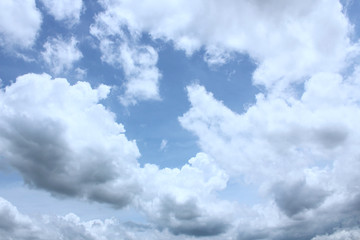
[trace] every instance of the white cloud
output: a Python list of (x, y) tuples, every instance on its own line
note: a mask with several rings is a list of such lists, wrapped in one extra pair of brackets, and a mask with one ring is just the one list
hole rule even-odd
[[(183, 235), (175, 235), (166, 230), (160, 230), (149, 224), (140, 224), (132, 222), (122, 223), (112, 217), (104, 220), (96, 219), (85, 221), (78, 216), (72, 213), (67, 214), (64, 216), (52, 216), (46, 215), (35, 217), (31, 217), (21, 214), (11, 203), (0, 197), (0, 218), (2, 221), (0, 225), (1, 240), (26, 240), (35, 239), (44, 240), (48, 239), (59, 240), (85, 239), (90, 240), (106, 240), (110, 239), (127, 240), (145, 239), (148, 240), (164, 240), (173, 239), (177, 240), (190, 239), (195, 239), (192, 237), (187, 237)], [(209, 240), (207, 239), (219, 240), (224, 238), (204, 237), (202, 239)]]
[(74, 37), (67, 40), (64, 40), (60, 38), (53, 38), (48, 40), (43, 46), (45, 50), (41, 53), (44, 60), (51, 70), (55, 75), (61, 75), (65, 72), (73, 68), (73, 64), (77, 61), (81, 59), (83, 56), (80, 50), (77, 48), (78, 42)]
[(181, 125), (196, 134), (199, 138), (199, 142), (202, 149), (216, 159), (226, 170), (235, 175), (241, 173), (253, 180), (258, 177), (275, 179), (279, 177), (290, 176), (302, 168), (316, 166), (326, 160), (330, 161), (343, 158), (345, 153), (350, 156), (355, 154), (358, 132), (353, 130), (358, 124), (357, 118), (360, 117), (360, 111), (357, 102), (360, 97), (358, 93), (359, 85), (356, 81), (347, 80), (336, 74), (327, 74), (323, 73), (314, 76), (306, 82), (305, 91), (299, 100), (294, 97), (285, 99), (281, 98), (266, 97), (262, 94), (257, 95), (257, 102), (247, 110), (245, 114), (238, 114), (233, 112), (216, 99), (201, 86), (195, 85), (188, 87), (189, 99), (192, 105), (191, 109), (180, 118)]
[(60, 1), (54, 0), (41, 0), (49, 14), (53, 16), (57, 21), (61, 21), (65, 20), (66, 21), (72, 25), (77, 23), (80, 21), (80, 17), (84, 6), (82, 0), (64, 0)]
[(167, 146), (168, 142), (166, 139), (163, 139), (160, 144), (160, 151), (164, 151)]
[[(52, 221), (47, 225), (51, 235), (55, 232), (64, 239), (71, 239), (72, 234), (98, 240), (98, 235), (111, 237), (124, 232), (135, 239), (145, 232), (155, 237), (187, 236), (216, 238), (237, 237), (241, 239), (256, 239), (255, 233), (269, 239), (293, 239), (295, 235), (311, 238), (318, 234), (334, 232), (333, 226), (354, 227), (360, 210), (357, 206), (359, 200), (358, 183), (360, 179), (357, 170), (360, 166), (357, 160), (359, 139), (358, 120), (360, 116), (358, 70), (351, 77), (344, 79), (336, 74), (323, 73), (310, 78), (306, 84), (305, 91), (300, 98), (285, 99), (259, 96), (257, 102), (241, 115), (233, 112), (198, 85), (187, 87), (192, 107), (180, 120), (183, 126), (198, 135), (201, 148), (205, 153), (199, 153), (180, 169), (159, 169), (156, 165), (148, 164), (141, 168), (138, 163), (139, 152), (135, 142), (126, 139), (123, 126), (115, 121), (114, 115), (98, 102), (109, 94), (109, 87), (102, 85), (93, 90), (88, 83), (80, 82), (72, 86), (63, 78), (52, 79), (49, 75), (28, 74), (20, 77), (0, 94), (0, 151), (6, 161), (19, 171), (28, 185), (48, 191), (56, 195), (81, 198), (110, 204), (116, 208), (131, 205), (144, 213), (150, 223), (142, 233), (125, 230), (121, 226), (110, 224), (110, 229), (102, 223), (91, 223), (91, 231), (77, 217), (70, 215), (58, 221), (59, 225)], [(268, 201), (260, 205), (246, 206), (220, 199), (219, 191), (225, 190), (229, 178), (243, 177), (266, 194)], [(26, 229), (41, 229), (43, 223), (30, 224)], [(62, 229), (73, 229), (64, 233)]]
[(122, 67), (124, 71), (127, 81), (125, 84), (125, 91), (124, 95), (120, 96), (120, 100), (125, 106), (138, 103), (136, 101), (147, 100), (160, 100), (159, 91), (159, 80), (161, 75), (156, 65), (158, 59), (158, 55), (156, 51), (152, 47), (148, 46), (139, 46), (132, 48), (125, 44), (120, 46), (119, 50), (120, 58), (117, 60), (122, 62)]
[[(182, 126), (197, 135), (201, 149), (211, 157), (231, 178), (241, 180), (255, 188), (272, 201), (269, 206), (273, 206), (274, 215), (263, 210), (256, 210), (248, 217), (237, 219), (244, 222), (255, 221), (253, 227), (240, 227), (239, 239), (257, 239), (263, 234), (263, 239), (293, 239), (301, 229), (304, 239), (313, 237), (316, 233), (320, 234), (334, 231), (331, 227), (346, 223), (348, 227), (353, 227), (359, 219), (355, 217), (360, 209), (356, 205), (359, 199), (359, 174), (354, 170), (360, 167), (358, 159), (360, 155), (358, 147), (360, 135), (359, 127), (360, 109), (360, 95), (359, 72), (357, 69), (351, 77), (344, 79), (340, 75), (331, 73), (319, 73), (306, 81), (304, 93), (299, 97), (279, 98), (272, 95), (266, 96), (258, 94), (256, 103), (243, 114), (238, 114), (232, 111), (206, 91), (204, 87), (197, 85), (188, 86), (188, 94), (191, 105), (191, 109), (179, 119)], [(256, 215), (270, 217), (270, 222), (254, 220)], [(255, 231), (261, 235), (255, 236)]]
[(0, 137), (0, 151), (6, 160), (21, 173), (25, 181), (28, 185), (47, 190), (56, 195), (73, 196), (107, 203), (120, 207), (128, 204), (132, 198), (140, 189), (133, 177), (133, 171), (137, 166), (137, 159), (139, 152), (135, 142), (127, 140), (124, 134), (124, 127), (120, 124), (116, 123), (114, 115), (97, 102), (108, 95), (110, 88), (101, 84), (97, 89), (92, 89), (88, 83), (80, 82), (71, 86), (66, 79), (59, 78), (53, 79), (48, 75), (27, 74), (17, 78), (16, 82), (0, 93), (1, 104)]
[(32, 239), (39, 233), (35, 226), (33, 225), (31, 220), (29, 217), (22, 214), (18, 211), (16, 207), (11, 204), (11, 203), (0, 197), (0, 232), (2, 240), (23, 239)]
[(126, 106), (135, 104), (139, 101), (150, 100), (160, 100), (159, 89), (159, 81), (162, 75), (156, 65), (158, 60), (158, 55), (155, 49), (149, 45), (145, 45), (138, 43), (139, 35), (135, 32), (130, 32), (130, 34), (126, 34), (123, 29), (124, 25), (106, 13), (101, 13), (96, 18), (95, 24), (91, 26), (91, 34), (100, 40), (100, 49), (102, 53), (101, 59), (105, 62), (117, 68), (123, 69), (126, 81), (123, 85), (124, 89), (124, 93), (120, 97), (121, 103)]
[[(197, 1), (189, 4), (185, 1), (167, 1), (163, 0), (153, 1), (148, 0), (136, 1), (118, 1), (102, 0), (101, 3), (106, 10), (101, 14), (102, 18), (108, 20), (108, 29), (103, 31), (110, 32), (118, 31), (117, 27), (126, 25), (132, 33), (148, 32), (155, 39), (160, 39), (173, 42), (175, 47), (184, 50), (189, 55), (205, 46), (207, 50), (205, 58), (210, 64), (226, 62), (227, 56), (219, 53), (233, 52), (248, 53), (254, 60), (259, 65), (253, 76), (256, 84), (262, 84), (269, 88), (283, 89), (290, 83), (299, 81), (319, 71), (336, 71), (342, 68), (347, 55), (351, 49), (349, 37), (352, 27), (342, 11), (342, 6), (338, 0), (304, 1), (237, 1), (233, 0), (224, 2), (214, 1)], [(218, 50), (211, 50), (215, 45)]]
[(75, 75), (76, 79), (83, 80), (87, 74), (87, 70), (85, 69), (79, 68), (79, 67), (75, 69)]
[(28, 48), (32, 46), (35, 41), (41, 26), (42, 20), (41, 13), (36, 7), (35, 0), (2, 0), (0, 3), (0, 46), (5, 47), (13, 47)]
[(131, 205), (145, 213), (150, 221), (157, 227), (168, 230), (175, 235), (181, 234), (205, 236), (222, 234), (230, 225), (232, 204), (217, 199), (216, 192), (226, 187), (228, 176), (207, 154), (200, 153), (180, 169), (160, 169), (155, 165), (147, 164), (141, 169), (136, 159), (140, 156), (136, 143), (126, 139), (124, 127), (115, 121), (115, 116), (98, 102), (109, 94), (109, 87), (102, 85), (93, 90), (85, 81), (71, 86), (66, 79), (60, 78), (51, 79), (49, 75), (26, 74), (17, 78), (15, 82), (0, 92), (0, 152), (7, 163), (19, 171), (27, 185), (45, 190), (57, 196), (72, 197), (105, 203), (117, 208)]
[(232, 58), (230, 53), (225, 51), (221, 48), (212, 46), (208, 47), (207, 48), (204, 57), (204, 61), (210, 66), (217, 66), (225, 64)]

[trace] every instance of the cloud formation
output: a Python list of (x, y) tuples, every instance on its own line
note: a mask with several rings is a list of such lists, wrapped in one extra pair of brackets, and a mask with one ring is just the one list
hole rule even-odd
[[(151, 45), (139, 44), (140, 34), (135, 32), (131, 32), (127, 35), (126, 26), (120, 21), (107, 12), (103, 12), (97, 15), (95, 23), (91, 26), (90, 30), (91, 34), (99, 40), (99, 44), (102, 55), (101, 60), (115, 67), (123, 70), (125, 77), (125, 82), (123, 83), (124, 93), (120, 97), (121, 103), (126, 106), (131, 105), (135, 105), (138, 101), (151, 100), (160, 100), (159, 89), (159, 81), (162, 75), (156, 65), (158, 60), (158, 53)], [(110, 9), (113, 11), (117, 9)]]
[(4, 0), (0, 2), (0, 46), (4, 47), (17, 48), (28, 48), (32, 47), (36, 39), (41, 26), (42, 21), (42, 17), (40, 11), (36, 7), (35, 0)]
[(72, 69), (75, 62), (80, 60), (83, 56), (81, 52), (77, 47), (78, 41), (73, 37), (69, 38), (71, 39), (66, 40), (59, 38), (52, 38), (47, 41), (43, 46), (45, 50), (41, 53), (43, 59), (48, 66), (55, 75), (61, 75), (68, 71)]
[(82, 0), (67, 0), (63, 1), (49, 0), (41, 0), (49, 14), (53, 16), (57, 21), (65, 21), (71, 25), (73, 25), (79, 22), (81, 13), (83, 9), (83, 4)]
[(216, 191), (224, 189), (228, 179), (227, 174), (216, 165), (215, 161), (201, 152), (180, 169), (159, 169), (156, 165), (148, 164), (140, 169), (137, 159), (140, 155), (135, 141), (130, 141), (126, 138), (123, 125), (116, 122), (114, 114), (98, 102), (106, 97), (111, 89), (103, 84), (93, 90), (87, 82), (79, 82), (71, 86), (66, 79), (58, 78), (52, 79), (48, 74), (27, 74), (17, 78), (16, 82), (1, 91), (0, 150), (7, 162), (20, 172), (27, 185), (45, 190), (56, 196), (75, 197), (108, 204), (116, 208), (132, 205), (146, 214), (150, 222), (162, 229), (166, 229), (175, 234), (203, 236), (223, 233), (230, 223), (220, 217), (230, 214), (230, 203), (218, 201), (215, 195)]
[(0, 133), (1, 151), (7, 161), (13, 166), (20, 171), (26, 183), (31, 186), (43, 189), (55, 194), (85, 198), (111, 204), (115, 206), (123, 206), (129, 203), (132, 196), (140, 189), (132, 178), (132, 169), (137, 166), (137, 159), (139, 152), (135, 142), (127, 139), (124, 134), (124, 127), (120, 124), (116, 123), (114, 115), (98, 102), (108, 95), (110, 88), (102, 84), (96, 89), (92, 89), (87, 82), (79, 82), (72, 86), (64, 79), (59, 78), (53, 79), (48, 75), (27, 74), (17, 78), (17, 82), (3, 90), (0, 96), (1, 108)]
[[(161, 44), (168, 44), (190, 56), (196, 52), (210, 66), (219, 66), (241, 54), (248, 54), (257, 65), (252, 82), (264, 86), (256, 96), (256, 101), (240, 114), (232, 110), (200, 84), (192, 84), (186, 87), (190, 107), (179, 119), (181, 126), (196, 136), (201, 151), (179, 168), (161, 168), (154, 164), (139, 164), (140, 152), (135, 140), (129, 140), (125, 133), (125, 128), (105, 105), (111, 87), (103, 85), (94, 86), (87, 82), (71, 83), (65, 78), (53, 78), (47, 74), (24, 74), (0, 89), (0, 154), (1, 166), (8, 165), (17, 171), (27, 186), (44, 190), (58, 197), (75, 198), (103, 203), (114, 208), (131, 208), (141, 213), (147, 220), (144, 224), (131, 222), (121, 223), (114, 219), (84, 221), (71, 212), (65, 216), (27, 216), (19, 212), (10, 202), (0, 197), (0, 238), (5, 240), (22, 239), (169, 239), (310, 240), (358, 239), (359, 235), (360, 209), (360, 149), (360, 68), (354, 60), (359, 58), (359, 43), (352, 42), (352, 27), (338, 0), (301, 1), (271, 0), (265, 2), (260, 0), (196, 1), (190, 4), (184, 1), (145, 0), (129, 1), (99, 0), (102, 9), (95, 13), (87, 38), (100, 51), (101, 61), (123, 71), (122, 93), (118, 98), (125, 109), (146, 100), (161, 100), (159, 85), (162, 74), (157, 66)], [(19, 13), (20, 1), (1, 1), (0, 33), (1, 47), (26, 49), (34, 45), (41, 23), (41, 15), (34, 1), (27, 0), (22, 7), (27, 10), (23, 16)], [(40, 56), (55, 76), (67, 74), (83, 56), (75, 36), (68, 39), (48, 36)], [(70, 3), (42, 0), (45, 10), (57, 20), (76, 28), (85, 5), (81, 0)], [(81, 80), (95, 69), (77, 67), (74, 71)], [(256, 201), (248, 203), (246, 193), (250, 187), (258, 195)], [(11, 28), (9, 20), (14, 20), (20, 29)], [(166, 150), (167, 140), (162, 140), (160, 150)], [(229, 186), (232, 196), (224, 194)]]
[(240, 222), (255, 222), (253, 214), (261, 216), (266, 215), (271, 219), (252, 223), (246, 227), (240, 227), (239, 239), (309, 239), (315, 235), (333, 231), (340, 223), (350, 228), (356, 226), (358, 208), (356, 204), (359, 194), (358, 186), (359, 174), (351, 169), (359, 167), (358, 157), (360, 154), (357, 146), (360, 133), (357, 119), (360, 117), (359, 98), (359, 71), (356, 67), (354, 73), (346, 79), (337, 74), (327, 73), (319, 73), (306, 81), (305, 90), (300, 97), (282, 98), (258, 94), (256, 103), (250, 107), (242, 114), (237, 114), (218, 101), (200, 85), (192, 85), (187, 88), (192, 108), (179, 119), (183, 127), (194, 133), (198, 137), (201, 149), (212, 157), (232, 178), (245, 179), (245, 183), (255, 186), (272, 200), (260, 209), (254, 209), (248, 218), (244, 217)]
[(197, 1), (189, 4), (185, 1), (170, 2), (165, 0), (153, 1), (146, 0), (138, 1), (116, 1), (104, 0), (100, 2), (105, 10), (100, 16), (104, 19), (111, 19), (105, 32), (115, 33), (122, 26), (126, 25), (131, 33), (149, 33), (153, 39), (172, 42), (176, 48), (183, 50), (189, 55), (203, 47), (206, 51), (205, 60), (210, 64), (220, 64), (226, 62), (231, 52), (246, 53), (250, 55), (259, 66), (253, 75), (255, 84), (262, 84), (268, 88), (284, 89), (288, 84), (300, 81), (320, 71), (337, 71), (343, 68), (347, 56), (353, 47), (349, 37), (352, 27), (342, 10), (342, 5), (338, 0), (324, 1), (267, 1), (229, 1), (223, 2), (213, 1)]

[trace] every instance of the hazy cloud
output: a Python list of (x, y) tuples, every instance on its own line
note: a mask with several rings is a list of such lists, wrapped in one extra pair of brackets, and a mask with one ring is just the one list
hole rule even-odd
[(78, 41), (73, 37), (67, 40), (64, 40), (60, 38), (53, 38), (48, 40), (43, 46), (45, 50), (41, 53), (44, 60), (51, 70), (55, 75), (64, 75), (68, 71), (73, 68), (73, 64), (77, 61), (81, 59), (83, 56), (81, 52), (77, 47)]
[(81, 13), (84, 7), (83, 4), (82, 0), (64, 0), (60, 1), (52, 0), (41, 0), (49, 14), (53, 16), (57, 21), (62, 21), (64, 20), (71, 25), (75, 24), (79, 22)]

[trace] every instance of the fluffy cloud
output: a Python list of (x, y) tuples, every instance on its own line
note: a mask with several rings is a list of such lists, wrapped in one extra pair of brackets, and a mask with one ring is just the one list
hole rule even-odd
[(324, 1), (261, 1), (236, 1), (232, 0), (224, 2), (214, 1), (197, 1), (189, 4), (185, 1), (167, 1), (163, 0), (153, 1), (146, 0), (138, 1), (119, 1), (101, 0), (100, 2), (105, 10), (101, 15), (103, 19), (112, 19), (105, 31), (113, 33), (117, 31), (120, 26), (125, 26), (133, 33), (141, 32), (150, 33), (153, 39), (159, 39), (173, 42), (176, 48), (185, 50), (188, 55), (204, 47), (206, 51), (205, 60), (211, 64), (220, 64), (226, 62), (229, 57), (229, 52), (248, 53), (259, 66), (253, 75), (255, 83), (264, 85), (269, 88), (284, 88), (290, 83), (299, 81), (319, 71), (336, 71), (342, 68), (347, 55), (352, 48), (349, 38), (352, 27), (342, 11), (342, 6), (338, 0)]
[(167, 168), (159, 170), (157, 166), (148, 164), (142, 169), (141, 178), (142, 186), (144, 186), (144, 192), (138, 202), (139, 208), (147, 214), (149, 220), (162, 229), (169, 229), (170, 232), (176, 235), (182, 234), (196, 236), (207, 236), (218, 235), (225, 232), (229, 227), (231, 222), (234, 206), (226, 201), (220, 201), (216, 196), (216, 192), (225, 188), (228, 180), (227, 174), (217, 166), (213, 159), (203, 153), (199, 153), (180, 169), (171, 169)]
[[(239, 239), (308, 239), (316, 235), (331, 232), (338, 226), (354, 227), (359, 219), (357, 215), (360, 209), (357, 205), (359, 198), (359, 174), (353, 170), (360, 167), (358, 146), (360, 134), (358, 121), (360, 114), (359, 102), (360, 98), (359, 70), (357, 69), (352, 76), (345, 78), (333, 73), (319, 73), (306, 81), (304, 93), (299, 97), (282, 98), (261, 94), (257, 95), (257, 102), (242, 114), (238, 114), (232, 111), (206, 91), (204, 87), (197, 85), (188, 86), (188, 93), (192, 108), (179, 119), (182, 126), (198, 136), (201, 149), (211, 157), (234, 179), (245, 179), (245, 183), (250, 183), (272, 201), (258, 209), (254, 208), (252, 213), (245, 217), (239, 219), (240, 223), (253, 222), (251, 226), (239, 227)], [(267, 216), (270, 220), (255, 220)]]
[(117, 60), (122, 62), (122, 67), (124, 71), (127, 81), (125, 84), (125, 91), (124, 95), (120, 97), (121, 103), (125, 105), (136, 104), (137, 101), (144, 100), (160, 100), (159, 92), (159, 88), (158, 83), (161, 75), (156, 65), (158, 58), (157, 52), (153, 48), (149, 46), (139, 46), (132, 48), (125, 44), (120, 46), (119, 50), (120, 58)]
[(132, 205), (144, 213), (156, 227), (177, 235), (209, 236), (222, 234), (230, 226), (233, 204), (217, 199), (216, 192), (225, 188), (228, 180), (227, 174), (206, 154), (200, 153), (180, 169), (160, 169), (155, 165), (147, 164), (141, 169), (136, 159), (140, 156), (136, 143), (126, 139), (124, 127), (115, 121), (114, 115), (98, 102), (109, 94), (109, 87), (102, 85), (93, 90), (87, 82), (79, 82), (71, 86), (66, 79), (60, 78), (51, 79), (49, 75), (26, 74), (17, 78), (16, 82), (1, 91), (0, 98), (0, 151), (4, 160), (20, 172), (27, 185), (45, 190), (57, 196), (76, 197), (109, 204), (116, 208)]
[(34, 227), (30, 218), (20, 213), (15, 206), (10, 203), (4, 199), (0, 197), (0, 232), (2, 240), (23, 239), (33, 239), (37, 235), (38, 231), (35, 226)]
[(58, 38), (53, 38), (48, 40), (43, 46), (45, 50), (41, 53), (44, 60), (51, 70), (55, 75), (60, 75), (69, 70), (73, 68), (73, 64), (77, 61), (81, 59), (83, 55), (77, 47), (78, 41), (73, 37), (67, 40), (68, 41)]
[(31, 47), (36, 39), (39, 30), (42, 22), (41, 12), (36, 8), (35, 0), (4, 0), (0, 2), (0, 46), (5, 47), (15, 47), (26, 48)]
[(257, 102), (247, 110), (245, 114), (236, 114), (217, 100), (201, 86), (193, 85), (188, 87), (189, 99), (192, 105), (191, 109), (180, 118), (181, 125), (199, 137), (199, 143), (202, 149), (213, 157), (230, 173), (236, 175), (240, 173), (245, 175), (249, 181), (262, 181), (270, 178), (276, 181), (285, 176), (294, 179), (299, 169), (318, 166), (322, 164), (329, 165), (334, 161), (343, 159), (346, 155), (348, 160), (357, 155), (356, 145), (358, 141), (357, 120), (360, 115), (360, 110), (357, 104), (359, 97), (358, 91), (359, 87), (358, 80), (344, 79), (337, 74), (321, 73), (311, 78), (306, 82), (305, 91), (299, 99), (294, 97), (288, 98), (275, 98), (261, 94), (257, 95)]
[(54, 194), (59, 194), (67, 196), (75, 196), (112, 204), (114, 206), (123, 206), (129, 203), (132, 197), (139, 189), (133, 178), (133, 169), (137, 167), (136, 158), (140, 155), (135, 142), (127, 140), (124, 134), (124, 127), (120, 124), (116, 123), (114, 115), (98, 102), (109, 94), (109, 87), (102, 85), (93, 90), (87, 82), (79, 82), (72, 86), (64, 79), (59, 78), (51, 80), (49, 75), (28, 74), (17, 78), (16, 82), (0, 93), (1, 104), (0, 151), (6, 160), (20, 172), (28, 185), (44, 189)]
[[(113, 218), (101, 220), (97, 219), (86, 221), (81, 220), (77, 215), (70, 213), (64, 216), (48, 216), (44, 215), (39, 217), (31, 217), (21, 214), (11, 203), (0, 197), (0, 218), (2, 221), (0, 225), (1, 240), (20, 240), (35, 239), (44, 240), (48, 239), (61, 240), (84, 239), (91, 240), (106, 240), (110, 239), (129, 240), (143, 239), (150, 240), (162, 240), (173, 239), (177, 240), (194, 239), (193, 237), (187, 237), (183, 235), (174, 235), (166, 230), (161, 231), (148, 224), (139, 224), (132, 222), (128, 222), (122, 223)], [(204, 240), (213, 239), (223, 239), (221, 238), (211, 238), (203, 237)]]
[(53, 16), (57, 21), (62, 21), (64, 20), (72, 25), (78, 23), (80, 19), (80, 16), (84, 6), (82, 0), (65, 0), (61, 1), (51, 0), (41, 0), (49, 14)]
[(124, 94), (120, 98), (121, 103), (126, 106), (135, 104), (139, 101), (148, 100), (159, 100), (159, 81), (161, 77), (161, 73), (156, 66), (158, 59), (158, 55), (155, 49), (149, 45), (138, 44), (140, 36), (134, 31), (127, 35), (123, 28), (126, 27), (111, 15), (105, 13), (101, 13), (96, 18), (96, 22), (91, 27), (90, 33), (100, 41), (100, 49), (102, 53), (102, 60), (107, 63), (117, 68), (121, 68), (124, 72), (126, 80), (123, 86), (125, 90)]
[(103, 221), (99, 220), (93, 220), (86, 222), (81, 221), (79, 217), (71, 213), (64, 216), (43, 216), (40, 218), (31, 218), (28, 216), (22, 214), (9, 202), (2, 198), (0, 198), (0, 219), (2, 220), (0, 226), (1, 240), (39, 239), (40, 240), (50, 239), (59, 240), (82, 239), (96, 240), (111, 239), (131, 239), (126, 232), (125, 227), (120, 225), (118, 222), (113, 219), (107, 219)]

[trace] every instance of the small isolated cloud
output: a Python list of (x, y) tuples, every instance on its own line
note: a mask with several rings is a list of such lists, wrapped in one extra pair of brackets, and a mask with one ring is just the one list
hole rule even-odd
[(0, 46), (5, 47), (14, 47), (27, 48), (31, 47), (34, 43), (36, 39), (41, 26), (42, 21), (42, 17), (40, 11), (36, 7), (35, 0), (2, 0), (0, 3)]
[(161, 74), (156, 66), (158, 58), (158, 55), (154, 48), (150, 46), (136, 46), (132, 48), (125, 44), (120, 46), (119, 50), (120, 58), (119, 60), (122, 61), (122, 67), (124, 71), (127, 81), (124, 85), (125, 89), (125, 92), (120, 98), (121, 103), (126, 106), (129, 105), (133, 105), (137, 103), (137, 101), (150, 100), (160, 100), (159, 91), (159, 79), (161, 78)]
[(210, 66), (220, 66), (227, 63), (232, 57), (230, 53), (225, 51), (223, 48), (216, 47), (214, 46), (210, 46), (206, 48), (206, 51), (204, 55), (204, 61)]
[(77, 47), (78, 41), (73, 37), (67, 40), (64, 40), (60, 38), (52, 38), (47, 41), (43, 46), (45, 50), (41, 53), (44, 60), (51, 70), (55, 75), (59, 75), (63, 74), (69, 70), (73, 68), (73, 64), (77, 61), (81, 59), (83, 56), (81, 52)]
[(79, 68), (79, 67), (74, 70), (75, 74), (75, 78), (79, 80), (83, 80), (86, 76), (87, 74), (87, 70), (85, 69)]
[(73, 25), (79, 22), (80, 18), (80, 16), (84, 7), (83, 2), (82, 0), (64, 0), (60, 1), (54, 0), (41, 0), (49, 14), (53, 16), (57, 21), (65, 21), (71, 25)]
[(166, 147), (167, 147), (168, 141), (165, 139), (163, 139), (160, 144), (160, 151), (165, 151)]

